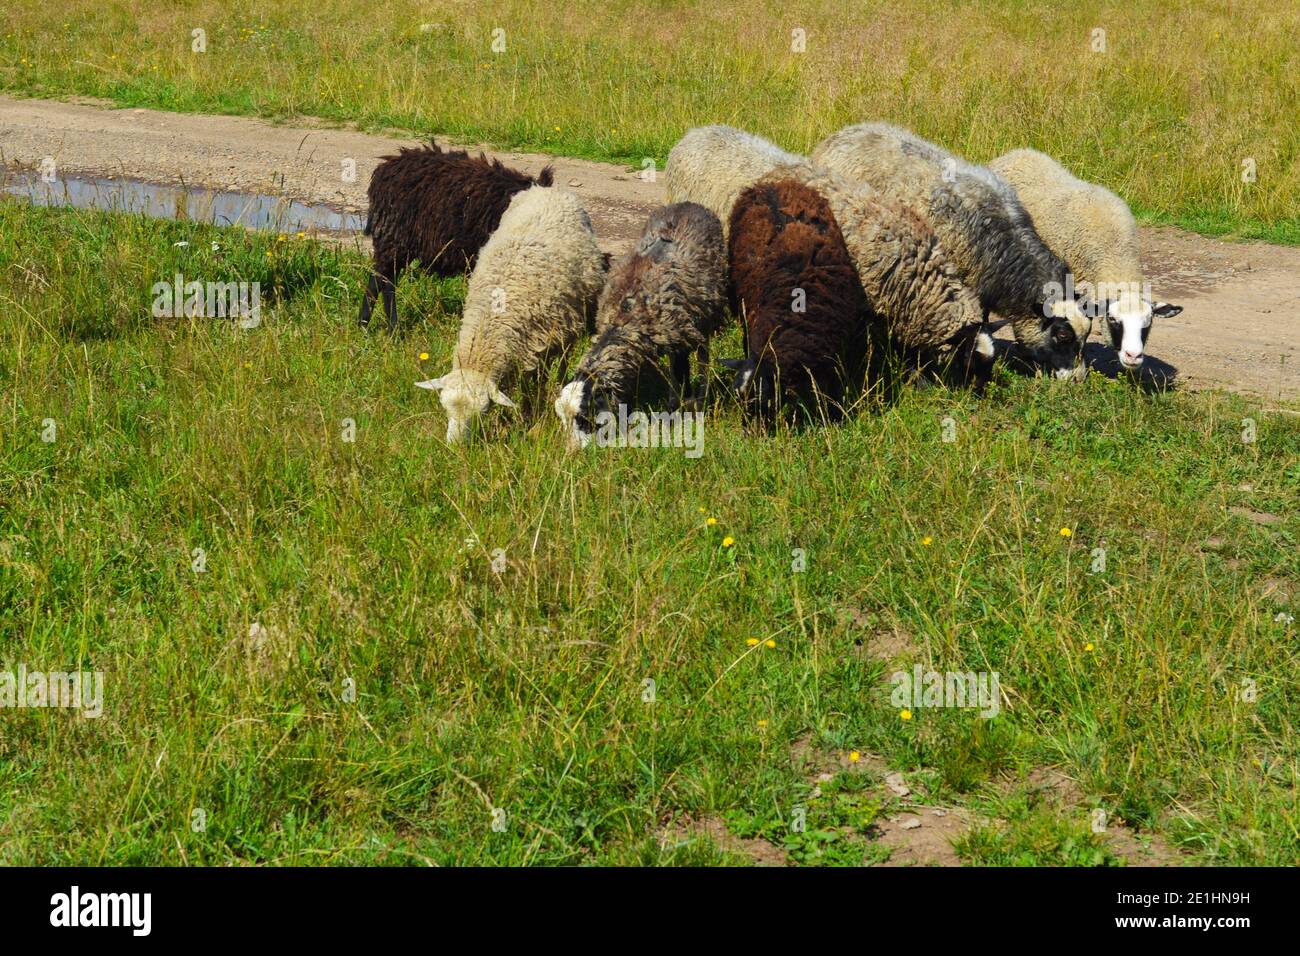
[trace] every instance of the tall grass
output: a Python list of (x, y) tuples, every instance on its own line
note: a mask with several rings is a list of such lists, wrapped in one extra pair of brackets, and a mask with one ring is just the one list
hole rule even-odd
[[(558, 422), (495, 413), (474, 443), (445, 447), (441, 410), (412, 381), (447, 368), (463, 292), (461, 281), (403, 283), (404, 336), (363, 335), (353, 325), (365, 260), (353, 251), (234, 229), (0, 204), (0, 669), (103, 670), (106, 714), (96, 721), (59, 711), (0, 710), (0, 863), (701, 863), (723, 859), (707, 843), (662, 846), (655, 835), (673, 818), (719, 814), (756, 832), (788, 834), (791, 808), (809, 804), (827, 833), (858, 827), (864, 843), (799, 859), (857, 863), (869, 852), (872, 805), (818, 814), (806, 771), (791, 763), (791, 742), (808, 733), (818, 752), (876, 751), (913, 781), (914, 800), (964, 806), (999, 822), (962, 844), (968, 862), (1093, 863), (1111, 859), (1088, 825), (1090, 807), (1164, 837), (1197, 861), (1296, 863), (1297, 632), (1277, 615), (1296, 612), (1300, 428), (1227, 396), (1141, 393), (1094, 376), (1081, 386), (1002, 377), (988, 396), (909, 388), (893, 406), (864, 410), (840, 426), (753, 433), (727, 404), (708, 410), (702, 459), (671, 449), (562, 454)], [(150, 286), (179, 272), (190, 278), (254, 277), (278, 291), (251, 332), (213, 321), (149, 318)], [(884, 679), (912, 659), (942, 670), (998, 671), (1006, 699), (997, 718), (929, 707), (902, 719)], [(1029, 806), (1025, 777), (1048, 763), (1080, 781), (1082, 806)], [(882, 633), (906, 637), (899, 665), (866, 654)], [(1268, 526), (1224, 509), (1230, 505), (1283, 516)], [(1257, 442), (1241, 442), (1244, 417), (1257, 420)], [(943, 442), (943, 417), (955, 419), (957, 441)]]
[[(1084, 176), (1117, 190), (1151, 221), (1178, 223), (1206, 231), (1298, 242), (1300, 61), (1300, 5), (1291, 0), (1265, 5), (1236, 0), (1191, 3), (1145, 0), (1127, 4), (925, 0), (782, 3), (748, 0), (725, 3), (613, 0), (552, 5), (506, 0), (356, 4), (342, 0), (290, 0), (270, 6), (235, 0), (186, 0), (161, 8), (134, 0), (70, 0), (56, 13), (35, 0), (17, 0), (0, 13), (0, 90), (42, 95), (92, 94), (124, 105), (286, 117), (299, 114), (637, 164), (663, 156), (687, 126), (717, 122), (740, 124), (801, 152), (843, 124), (875, 117), (901, 122), (979, 162), (1022, 144), (1045, 149)], [(195, 29), (206, 30), (206, 54), (191, 53)], [(1247, 158), (1255, 161), (1256, 181), (1242, 181)], [(806, 51), (793, 52), (795, 29), (806, 35)], [(1105, 52), (1094, 52), (1094, 30), (1104, 30)]]

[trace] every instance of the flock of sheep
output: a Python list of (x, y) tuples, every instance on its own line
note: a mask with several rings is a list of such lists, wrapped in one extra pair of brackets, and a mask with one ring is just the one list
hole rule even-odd
[(691, 128), (671, 150), (665, 170), (668, 204), (652, 213), (635, 248), (612, 264), (599, 250), (591, 221), (577, 196), (554, 187), (550, 167), (534, 178), (485, 159), (429, 145), (385, 158), (372, 175), (366, 231), (374, 240), (374, 264), (359, 318), (364, 326), (378, 297), (396, 328), (395, 281), (412, 262), (443, 276), (472, 269), (451, 372), (417, 385), (438, 391), (448, 418), (447, 441), (462, 440), (471, 422), (494, 403), (515, 408), (504, 389), (566, 357), (585, 333), (596, 338), (554, 404), (572, 447), (588, 443), (599, 415), (629, 400), (642, 374), (667, 359), (679, 402), (691, 395), (690, 357), (698, 353), (701, 378), (707, 381), (708, 343), (731, 312), (743, 322), (747, 355), (724, 363), (735, 371), (735, 387), (745, 407), (768, 416), (783, 406), (822, 400), (831, 409), (872, 356), (887, 355), (979, 389), (990, 375), (995, 357), (989, 315), (1010, 321), (1019, 357), (1062, 379), (1086, 375), (1083, 348), (1095, 318), (1102, 320), (1124, 367), (1139, 367), (1153, 316), (1175, 316), (1182, 308), (1151, 301), (1139, 262), (1135, 221), (1126, 204), (1111, 192), (1076, 178), (1046, 154), (1017, 149), (982, 167), (969, 163), (908, 131), (880, 122), (838, 130), (805, 158), (726, 125)]

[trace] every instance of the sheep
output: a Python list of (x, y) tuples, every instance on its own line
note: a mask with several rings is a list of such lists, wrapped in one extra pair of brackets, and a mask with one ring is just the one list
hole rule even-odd
[(440, 378), (416, 383), (418, 387), (437, 391), (448, 417), (447, 442), (462, 441), (470, 423), (493, 403), (516, 408), (501, 388), (524, 373), (541, 371), (548, 361), (563, 354), (591, 326), (604, 275), (602, 259), (588, 214), (575, 195), (536, 184), (513, 197), (496, 231), (482, 249), (469, 280), (462, 321), (451, 372)]
[(473, 267), (480, 249), (494, 231), (514, 194), (534, 185), (552, 186), (553, 170), (549, 165), (534, 178), (480, 155), (476, 159), (463, 151), (441, 149), (435, 142), (421, 147), (401, 149), (398, 155), (386, 156), (372, 174), (368, 190), (369, 209), (363, 234), (373, 237), (373, 266), (361, 307), (358, 323), (367, 327), (376, 296), (382, 293), (391, 331), (397, 328), (395, 286), (401, 271), (417, 260), (426, 271), (441, 276), (457, 275)]
[(815, 190), (827, 201), (842, 234), (873, 313), (886, 336), (885, 347), (901, 353), (919, 368), (938, 365), (958, 380), (981, 390), (991, 375), (995, 351), (977, 294), (962, 282), (927, 223), (912, 210), (864, 184), (853, 183), (831, 171), (803, 162), (779, 166), (759, 180), (759, 184), (793, 180)]
[(664, 171), (667, 202), (694, 201), (712, 211), (723, 225), (725, 239), (728, 230), (731, 210), (741, 192), (776, 165), (804, 162), (806, 158), (785, 151), (763, 138), (729, 126), (716, 125), (692, 128), (686, 132), (669, 153)]
[(1081, 354), (1092, 324), (1083, 307), (1067, 295), (1067, 266), (1035, 233), (1032, 221), (1009, 184), (990, 170), (966, 162), (910, 132), (883, 122), (846, 127), (823, 140), (812, 153), (813, 163), (827, 167), (853, 181), (864, 182), (911, 207), (926, 218), (963, 281), (977, 293), (986, 312), (993, 310), (1011, 321), (1020, 348), (1035, 362), (1060, 378), (1081, 379), (1088, 371)]
[(1077, 178), (1053, 158), (1033, 149), (1015, 149), (988, 163), (989, 168), (1009, 182), (1032, 219), (1036, 230), (1049, 247), (1069, 265), (1077, 287), (1089, 290), (1098, 308), (1097, 331), (1105, 320), (1109, 337), (1125, 370), (1136, 371), (1142, 364), (1153, 316), (1171, 317), (1181, 313), (1182, 307), (1152, 300), (1139, 259), (1136, 221), (1122, 198), (1102, 187)]
[(728, 253), (731, 297), (745, 324), (747, 359), (724, 362), (737, 370), (736, 387), (747, 403), (768, 417), (784, 397), (809, 402), (821, 395), (836, 403), (843, 396), (846, 380), (859, 370), (865, 357), (870, 317), (867, 296), (830, 205), (817, 190), (792, 178), (772, 180), (765, 178), (740, 193), (731, 213)]
[(628, 397), (644, 369), (655, 366), (663, 355), (671, 356), (673, 377), (680, 397), (688, 393), (691, 351), (699, 352), (702, 375), (707, 362), (708, 339), (723, 325), (726, 287), (726, 256), (721, 224), (714, 214), (696, 203), (686, 202), (660, 207), (649, 218), (636, 247), (613, 267), (600, 294), (595, 325), (598, 338), (578, 367), (574, 380), (565, 386), (555, 404), (555, 412), (565, 425), (570, 449), (588, 444), (596, 415)]

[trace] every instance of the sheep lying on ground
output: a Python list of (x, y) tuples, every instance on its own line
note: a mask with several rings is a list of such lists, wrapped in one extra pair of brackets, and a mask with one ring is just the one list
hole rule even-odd
[(1139, 259), (1137, 228), (1131, 211), (1120, 197), (1100, 186), (1076, 178), (1053, 158), (1033, 149), (1016, 149), (990, 162), (988, 167), (1008, 181), (1032, 218), (1035, 229), (1051, 249), (1067, 263), (1072, 272), (1076, 288), (1084, 288), (1102, 312), (1097, 318), (1098, 331), (1104, 316), (1109, 336), (1123, 366), (1134, 371), (1142, 364), (1153, 316), (1171, 317), (1183, 311), (1180, 306), (1152, 302)]
[(433, 143), (417, 148), (403, 148), (398, 155), (385, 157), (373, 172), (368, 190), (369, 209), (364, 234), (373, 237), (373, 267), (361, 306), (359, 323), (367, 326), (376, 295), (382, 294), (391, 330), (397, 327), (395, 285), (401, 272), (417, 259), (425, 270), (441, 276), (456, 275), (473, 266), (479, 251), (495, 230), (513, 195), (533, 185), (552, 186), (552, 169), (548, 166), (535, 178), (503, 166), (499, 161), (470, 157), (465, 151), (443, 150)]
[(725, 237), (729, 224), (731, 210), (740, 193), (777, 165), (804, 162), (803, 157), (785, 151), (760, 137), (723, 124), (689, 129), (670, 151), (665, 168), (665, 183), (668, 203), (691, 201), (700, 204), (714, 213), (722, 223)]
[(738, 369), (737, 386), (744, 400), (767, 417), (786, 399), (811, 403), (822, 397), (831, 401), (830, 412), (836, 414), (847, 383), (859, 374), (866, 351), (870, 318), (867, 298), (840, 228), (828, 202), (817, 190), (792, 178), (764, 179), (741, 193), (731, 213), (729, 249), (730, 290), (736, 311), (744, 318), (748, 358), (727, 364)]
[(814, 150), (812, 159), (853, 181), (864, 182), (911, 207), (928, 221), (963, 281), (977, 293), (985, 310), (993, 310), (1011, 320), (1020, 347), (1037, 363), (1063, 378), (1081, 378), (1087, 373), (1081, 354), (1092, 324), (1083, 307), (1067, 296), (1067, 266), (1034, 232), (1032, 221), (1009, 184), (987, 169), (965, 162), (907, 131), (888, 124), (872, 123), (848, 127), (829, 136)]
[(461, 441), (470, 422), (494, 403), (516, 407), (501, 389), (522, 374), (542, 370), (548, 361), (563, 354), (591, 324), (604, 275), (602, 259), (588, 215), (576, 197), (564, 191), (535, 186), (514, 196), (496, 231), (482, 249), (470, 279), (451, 373), (416, 385), (437, 391), (448, 416), (447, 441)]
[(701, 374), (705, 375), (708, 339), (723, 325), (727, 267), (721, 225), (715, 215), (698, 204), (686, 202), (665, 206), (652, 214), (635, 249), (614, 265), (601, 292), (596, 319), (597, 340), (578, 367), (574, 380), (565, 386), (555, 404), (556, 413), (565, 424), (571, 448), (589, 442), (597, 414), (628, 400), (642, 371), (669, 355), (678, 395), (684, 397), (689, 389), (691, 351), (699, 352)]
[(886, 334), (881, 344), (902, 355), (910, 366), (941, 369), (958, 382), (982, 387), (992, 372), (994, 349), (977, 295), (961, 281), (929, 225), (907, 207), (864, 184), (850, 182), (839, 175), (806, 162), (778, 167), (758, 181), (762, 184), (791, 180), (813, 189), (827, 201), (838, 225), (877, 323), (872, 329)]

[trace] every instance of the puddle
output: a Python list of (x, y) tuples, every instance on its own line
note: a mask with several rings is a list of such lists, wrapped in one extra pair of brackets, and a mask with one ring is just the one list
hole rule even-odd
[(41, 206), (59, 206), (145, 214), (153, 217), (206, 222), (222, 226), (237, 225), (252, 229), (282, 232), (322, 232), (339, 233), (360, 232), (364, 226), (364, 216), (323, 205), (310, 204), (273, 196), (152, 183), (128, 179), (114, 179), (77, 175), (42, 176), (39, 171), (7, 170), (0, 166), (0, 193), (16, 196)]

